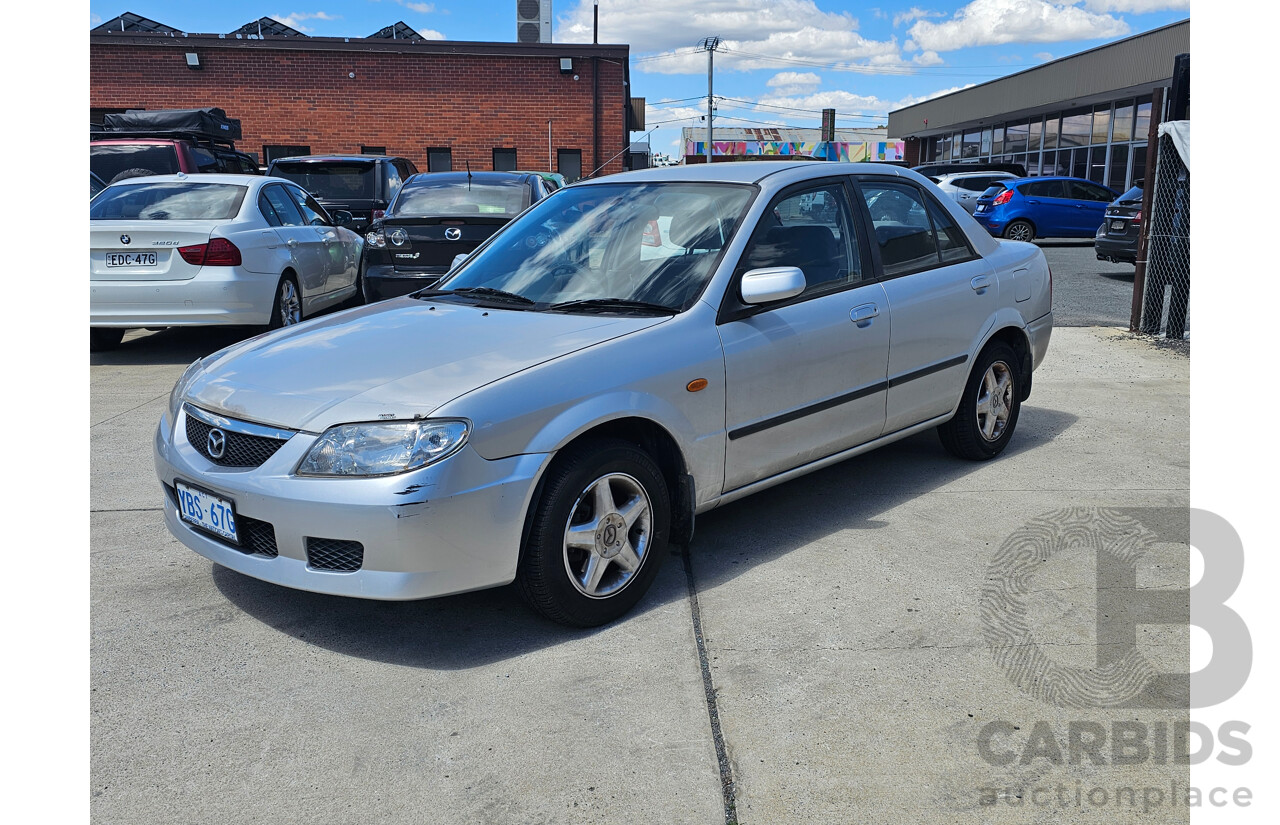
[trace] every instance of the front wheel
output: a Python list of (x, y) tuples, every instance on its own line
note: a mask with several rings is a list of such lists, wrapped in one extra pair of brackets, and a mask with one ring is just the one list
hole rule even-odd
[(296, 281), (290, 274), (282, 277), (278, 285), (269, 324), (269, 329), (275, 329), (299, 323), (302, 319), (302, 310), (301, 301)]
[(626, 441), (601, 438), (569, 447), (547, 472), (541, 496), (533, 505), (532, 520), (517, 579), (523, 596), (530, 605), (550, 619), (570, 626), (591, 627), (613, 621), (631, 609), (651, 586), (666, 552), (670, 518), (669, 493), (661, 471), (649, 455)]
[(986, 347), (978, 357), (965, 388), (958, 410), (952, 419), (938, 427), (939, 438), (946, 449), (957, 457), (973, 460), (988, 460), (1002, 452), (1010, 441), (1020, 413), (1020, 389), (1015, 365), (1019, 362), (1013, 349), (1007, 344), (995, 342)]

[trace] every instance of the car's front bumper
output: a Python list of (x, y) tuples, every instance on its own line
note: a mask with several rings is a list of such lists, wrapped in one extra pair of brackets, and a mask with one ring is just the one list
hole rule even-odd
[(448, 271), (448, 267), (428, 268), (418, 271), (407, 272), (403, 270), (396, 270), (394, 266), (374, 265), (367, 268), (364, 275), (364, 297), (369, 302), (403, 296), (424, 288), (432, 287), (441, 280)]
[(248, 272), (238, 267), (203, 267), (194, 278), (183, 280), (155, 281), (90, 281), (90, 326), (123, 328), (212, 325), (261, 325), (269, 322), (277, 284), (276, 276)]
[[(525, 516), (547, 455), (534, 453), (489, 462), (469, 447), (434, 465), (399, 475), (368, 478), (305, 478), (291, 474), (318, 436), (298, 432), (261, 466), (252, 469), (220, 467), (206, 459), (185, 440), (185, 412), (179, 412), (176, 432), (166, 412), (154, 437), (154, 455), (157, 474), (164, 488), (165, 523), (171, 533), (190, 549), (221, 565), (278, 585), (327, 594), (389, 600), (428, 598), (505, 584), (515, 577)], [(233, 502), (237, 516), (267, 523), (274, 532), (275, 558), (241, 549), (181, 521), (172, 489), (175, 481), (182, 481)], [(361, 542), (364, 562), (354, 573), (315, 569), (308, 558), (308, 538)]]

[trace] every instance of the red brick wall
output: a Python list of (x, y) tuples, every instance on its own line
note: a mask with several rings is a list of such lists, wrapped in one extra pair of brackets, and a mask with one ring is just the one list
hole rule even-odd
[[(273, 49), (265, 43), (217, 45), (164, 37), (153, 43), (90, 43), (90, 107), (131, 107), (151, 109), (217, 106), (242, 122), (243, 137), (236, 147), (262, 156), (264, 144), (308, 145), (314, 154), (359, 152), (361, 145), (386, 146), (387, 153), (407, 157), (425, 172), (427, 147), (451, 147), (454, 169), (491, 170), (493, 148), (517, 148), (518, 169), (554, 170), (556, 149), (581, 149), (584, 175), (623, 149), (627, 92), (622, 64), (599, 59), (599, 159), (593, 156), (592, 59), (580, 57), (573, 59), (578, 80), (560, 72), (558, 57), (538, 55), (477, 56), (366, 51)], [(197, 51), (203, 69), (193, 71), (185, 66), (184, 52)], [(623, 171), (623, 157), (620, 153), (599, 174)], [(550, 167), (548, 161), (548, 118), (553, 119)]]

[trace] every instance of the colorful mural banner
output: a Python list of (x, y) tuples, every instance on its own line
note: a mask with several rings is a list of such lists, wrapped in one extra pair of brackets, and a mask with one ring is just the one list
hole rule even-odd
[[(905, 141), (850, 142), (714, 141), (713, 154), (717, 156), (801, 156), (836, 161), (854, 162), (871, 161), (901, 161), (904, 155)], [(705, 155), (705, 141), (686, 141), (685, 155)]]

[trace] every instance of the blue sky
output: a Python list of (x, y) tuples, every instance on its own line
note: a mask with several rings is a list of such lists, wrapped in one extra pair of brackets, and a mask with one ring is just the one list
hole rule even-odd
[[(663, 124), (650, 137), (655, 152), (675, 152), (681, 125), (699, 125), (706, 94), (706, 55), (695, 47), (702, 38), (715, 35), (724, 39), (716, 58), (715, 93), (730, 99), (719, 103), (715, 126), (818, 126), (821, 108), (836, 108), (838, 127), (882, 125), (889, 110), (1190, 17), (1189, 0), (915, 0), (919, 5), (815, 0), (600, 0), (600, 42), (630, 44), (632, 94), (648, 99), (647, 125)], [(452, 40), (515, 41), (515, 0), (287, 0), (199, 0), (91, 0), (90, 26), (130, 11), (189, 32), (227, 32), (263, 16), (271, 16), (314, 36), (365, 36), (400, 19), (427, 37)], [(592, 0), (556, 0), (553, 5), (556, 42), (591, 42)]]

